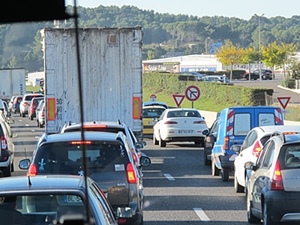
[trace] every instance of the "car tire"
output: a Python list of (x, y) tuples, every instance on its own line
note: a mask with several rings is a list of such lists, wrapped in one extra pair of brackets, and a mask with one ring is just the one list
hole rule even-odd
[(227, 182), (229, 179), (229, 175), (230, 169), (228, 168), (222, 168), (221, 175), (221, 177), (223, 182)]
[(154, 132), (153, 134), (153, 145), (158, 145), (159, 143), (155, 136)]
[(248, 223), (253, 224), (259, 224), (261, 221), (262, 220), (257, 217), (253, 215), (252, 210), (252, 203), (249, 198), (248, 193), (247, 194), (246, 198), (247, 202), (247, 217)]
[(236, 193), (243, 193), (245, 189), (244, 187), (239, 184), (236, 177), (234, 177), (234, 186)]
[(10, 177), (11, 175), (11, 166), (10, 165), (7, 167), (3, 167), (2, 169), (2, 173), (3, 177)]
[(276, 225), (280, 223), (276, 223), (272, 221), (270, 213), (270, 210), (269, 210), (266, 202), (264, 202), (263, 207), (263, 225)]
[(33, 120), (33, 116), (31, 114), (29, 117), (30, 120)]
[(43, 124), (39, 123), (39, 128), (43, 128), (44, 127)]
[(14, 172), (14, 162), (12, 162), (11, 165), (11, 172)]
[(211, 160), (211, 166), (212, 172), (212, 176), (219, 176), (220, 174), (220, 169), (216, 167), (216, 166), (213, 160)]
[(163, 138), (159, 137), (159, 146), (162, 147), (166, 147), (166, 142), (161, 139)]
[(25, 113), (22, 112), (21, 115), (21, 117), (25, 117)]
[(207, 155), (204, 150), (204, 156), (203, 154), (204, 160), (204, 165), (209, 166), (211, 164), (210, 160), (207, 159)]
[(37, 127), (40, 127), (39, 122), (37, 119)]

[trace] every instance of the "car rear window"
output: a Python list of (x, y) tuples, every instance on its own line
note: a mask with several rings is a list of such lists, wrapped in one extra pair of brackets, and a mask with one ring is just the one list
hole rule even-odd
[(300, 166), (300, 143), (294, 143), (296, 144), (291, 144), (283, 146), (281, 150), (285, 154), (280, 154), (280, 157), (284, 159), (284, 162), (285, 168), (299, 168)]
[(127, 152), (124, 146), (121, 142), (117, 141), (112, 142), (108, 141), (86, 141), (83, 147), (80, 141), (75, 141), (73, 142), (45, 143), (41, 145), (38, 149), (33, 163), (37, 166), (38, 174), (64, 174), (83, 175), (82, 147), (85, 148), (87, 160), (87, 164), (89, 175), (96, 172), (107, 171), (125, 171), (124, 165), (126, 165), (129, 159), (128, 158)]
[(275, 122), (275, 115), (272, 113), (259, 113), (258, 116), (258, 122), (259, 122), (258, 126), (276, 125)]
[[(104, 132), (115, 133), (122, 132), (126, 135), (125, 129), (122, 127), (117, 127), (95, 126), (84, 126), (83, 129), (85, 131), (91, 131)], [(76, 126), (72, 127), (69, 127), (64, 130), (64, 133), (80, 131), (80, 126)]]
[(28, 95), (26, 96), (25, 97), (25, 101), (30, 101), (33, 99), (31, 98), (38, 97), (43, 97), (43, 95)]
[(176, 111), (169, 111), (167, 115), (167, 118), (180, 117), (201, 117), (200, 113), (196, 110), (192, 111), (193, 110), (180, 110)]
[(247, 135), (247, 134), (251, 129), (251, 119), (250, 121), (251, 115), (248, 113), (239, 113), (234, 115), (234, 125), (233, 123), (234, 129), (234, 135)]
[(156, 118), (160, 117), (160, 116), (163, 112), (166, 109), (158, 108), (150, 108), (148, 109), (143, 109), (143, 118)]

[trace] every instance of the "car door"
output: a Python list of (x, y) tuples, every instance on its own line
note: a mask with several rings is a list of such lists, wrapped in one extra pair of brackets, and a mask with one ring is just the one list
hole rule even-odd
[(267, 143), (265, 151), (264, 149), (262, 153), (261, 152), (261, 156), (259, 159), (258, 169), (254, 172), (253, 177), (254, 179), (252, 191), (252, 195), (253, 201), (252, 199), (253, 206), (257, 211), (261, 213), (262, 211), (261, 197), (264, 190), (264, 188), (268, 187), (269, 178), (268, 175), (268, 171), (272, 164), (274, 156), (275, 148), (275, 144), (273, 140), (272, 140)]

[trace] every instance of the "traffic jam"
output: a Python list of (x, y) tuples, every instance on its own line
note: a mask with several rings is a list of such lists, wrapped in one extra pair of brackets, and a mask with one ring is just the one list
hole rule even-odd
[[(0, 137), (1, 143), (0, 166), (0, 217), (5, 225), (87, 224), (106, 225), (174, 225), (207, 223), (216, 225), (275, 224), (300, 223), (300, 125), (285, 125), (283, 108), (275, 106), (234, 106), (223, 109), (209, 118), (200, 110), (194, 108), (193, 103), (201, 97), (201, 90), (193, 85), (187, 87), (185, 93), (172, 95), (176, 108), (159, 101), (155, 92), (151, 95), (149, 101), (143, 102), (142, 83), (141, 51), (143, 32), (139, 26), (119, 28), (45, 28), (41, 30), (45, 76), (41, 90), (37, 93), (25, 91), (25, 72), (12, 69), (6, 74), (9, 78), (7, 86), (13, 94), (0, 99)], [(60, 16), (56, 15), (50, 19), (77, 17), (63, 12)], [(191, 102), (191, 108), (180, 108), (184, 98)], [(26, 20), (47, 20), (50, 16)], [(22, 18), (10, 20), (19, 23)], [(18, 75), (18, 79), (10, 78)]]

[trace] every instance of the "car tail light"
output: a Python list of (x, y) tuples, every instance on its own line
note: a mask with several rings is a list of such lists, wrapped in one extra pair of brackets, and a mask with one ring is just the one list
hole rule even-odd
[(85, 141), (87, 140), (83, 141), (71, 141), (70, 144), (73, 145), (83, 145), (90, 144), (93, 142), (89, 141)]
[(256, 141), (252, 150), (252, 154), (256, 157), (258, 157), (262, 149), (260, 144), (259, 141)]
[(135, 149), (131, 149), (131, 150), (133, 154), (132, 155), (135, 163), (139, 162), (138, 161), (138, 158), (134, 150)]
[(167, 121), (163, 124), (179, 124), (175, 121)]
[(128, 163), (127, 168), (127, 179), (128, 183), (137, 183), (137, 179), (136, 172), (134, 168), (134, 165), (132, 163)]
[(37, 166), (35, 164), (31, 164), (28, 170), (27, 175), (28, 176), (36, 176), (37, 174)]
[(5, 137), (6, 136), (1, 136), (0, 141), (1, 139), (1, 150), (8, 150), (8, 146), (7, 141)]
[(280, 164), (278, 160), (277, 160), (275, 165), (275, 169), (274, 172), (271, 186), (271, 190), (284, 190), (283, 183), (283, 181), (281, 171)]
[(196, 124), (206, 124), (206, 122), (202, 120), (200, 121), (196, 121), (192, 123)]
[(224, 140), (223, 150), (228, 150), (229, 144), (229, 139), (227, 135), (226, 137), (225, 135)]

